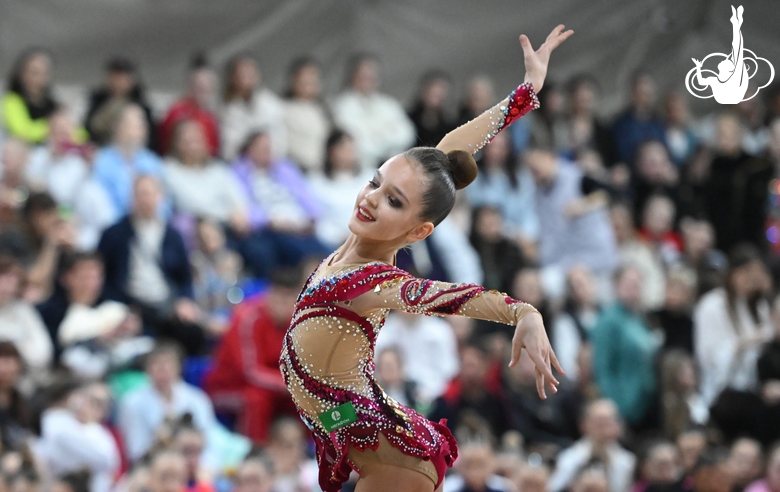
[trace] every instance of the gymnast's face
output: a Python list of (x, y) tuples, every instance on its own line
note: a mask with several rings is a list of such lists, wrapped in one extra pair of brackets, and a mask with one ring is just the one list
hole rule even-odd
[(349, 228), (352, 233), (366, 240), (388, 243), (399, 248), (427, 237), (433, 230), (433, 223), (420, 220), (422, 196), (425, 190), (426, 180), (419, 167), (402, 155), (397, 155), (384, 163), (376, 172), (372, 180), (368, 182), (358, 194), (353, 213), (349, 222)]

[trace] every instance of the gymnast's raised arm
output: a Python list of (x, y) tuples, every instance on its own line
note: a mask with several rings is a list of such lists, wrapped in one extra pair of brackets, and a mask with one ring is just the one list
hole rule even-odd
[(545, 42), (538, 50), (534, 51), (529, 39), (524, 35), (520, 35), (520, 41), (524, 54), (524, 60), (526, 71), (524, 82), (506, 98), (474, 119), (457, 128), (446, 135), (436, 147), (443, 151), (462, 150), (474, 154), (492, 140), (497, 133), (539, 105), (536, 95), (542, 88), (547, 72), (551, 52), (573, 34), (572, 30), (564, 31), (564, 25), (558, 25), (548, 36)]

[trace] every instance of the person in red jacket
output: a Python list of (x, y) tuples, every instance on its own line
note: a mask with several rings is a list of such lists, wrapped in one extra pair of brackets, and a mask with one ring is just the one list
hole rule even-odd
[(214, 97), (217, 78), (202, 56), (198, 56), (192, 61), (189, 78), (187, 93), (171, 106), (158, 128), (160, 155), (166, 155), (170, 149), (176, 129), (181, 122), (188, 120), (195, 120), (199, 122), (205, 131), (211, 156), (218, 155), (220, 145), (218, 120), (211, 109)]
[(241, 305), (235, 310), (231, 324), (216, 352), (213, 370), (206, 376), (205, 388), (213, 400), (216, 408), (235, 412), (238, 416), (238, 426), (240, 431), (258, 444), (263, 444), (267, 440), (270, 427), (276, 417), (287, 414), (297, 416), (296, 410), (282, 377), (278, 362), (284, 336), (293, 315), (294, 305), (302, 284), (301, 270), (284, 268), (275, 271), (271, 278), (271, 285), (266, 294)]

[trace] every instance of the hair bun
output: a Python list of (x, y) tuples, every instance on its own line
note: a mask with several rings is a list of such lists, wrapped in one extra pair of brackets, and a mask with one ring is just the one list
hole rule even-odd
[(463, 189), (476, 179), (478, 172), (478, 168), (474, 159), (470, 153), (462, 150), (454, 150), (447, 153), (450, 171), (452, 174), (454, 183), (457, 190)]

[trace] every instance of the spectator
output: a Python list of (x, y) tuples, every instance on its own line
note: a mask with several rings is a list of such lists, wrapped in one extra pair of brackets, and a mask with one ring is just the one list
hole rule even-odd
[(222, 339), (216, 353), (212, 371), (206, 377), (204, 386), (214, 400), (217, 407), (237, 413), (239, 417), (239, 426), (243, 433), (259, 444), (267, 441), (271, 421), (281, 414), (296, 415), (295, 409), (280, 372), (278, 361), (286, 331), (291, 322), (295, 301), (303, 281), (301, 272), (297, 269), (277, 269), (271, 277), (271, 286), (265, 295), (238, 307), (235, 312), (230, 327)]
[(747, 438), (740, 438), (732, 444), (729, 456), (728, 462), (736, 480), (735, 487), (739, 490), (743, 490), (750, 484), (760, 477), (763, 464), (763, 459), (761, 446), (759, 442), (755, 440)]
[(212, 110), (215, 101), (216, 75), (207, 63), (204, 57), (200, 55), (195, 57), (191, 62), (188, 80), (187, 92), (169, 108), (158, 128), (161, 155), (167, 155), (171, 149), (175, 129), (183, 121), (188, 120), (197, 121), (203, 129), (207, 141), (209, 154), (215, 158), (219, 153), (219, 120)]
[(572, 402), (571, 395), (564, 394), (572, 392), (570, 387), (562, 386), (556, 397), (543, 400), (539, 399), (536, 388), (534, 366), (528, 354), (522, 353), (517, 365), (510, 369), (504, 369), (504, 388), (511, 428), (519, 432), (524, 440), (524, 445), (528, 447), (550, 445), (556, 450), (568, 447), (579, 437), (578, 418), (581, 408)]
[(466, 95), (460, 107), (456, 127), (470, 121), (494, 105), (498, 102), (495, 92), (493, 82), (487, 76), (479, 75), (474, 77), (469, 81)]
[(543, 465), (538, 466), (524, 465), (519, 471), (517, 479), (514, 481), (519, 492), (546, 492), (550, 474), (550, 471), (548, 467)]
[(655, 140), (649, 140), (641, 144), (636, 151), (635, 174), (633, 185), (633, 201), (635, 216), (639, 221), (647, 203), (652, 196), (661, 195), (667, 196), (677, 205), (679, 201), (678, 195), (679, 173), (671, 159), (667, 150), (663, 143)]
[(566, 115), (566, 96), (559, 86), (553, 83), (547, 83), (543, 92), (539, 95), (540, 101), (539, 111), (530, 114), (531, 128), (530, 143), (532, 148), (549, 148), (558, 155), (564, 154), (570, 145)]
[(315, 229), (317, 238), (328, 247), (334, 249), (341, 245), (351, 233), (348, 227), (348, 220), (354, 212), (356, 194), (373, 179), (374, 171), (362, 170), (356, 152), (354, 138), (340, 130), (334, 130), (328, 138), (325, 149), (325, 159), (322, 173), (311, 174), (308, 178), (312, 193), (322, 206), (322, 213), (316, 222)]
[(24, 361), (20, 352), (13, 343), (3, 340), (0, 344), (0, 444), (4, 451), (22, 451), (25, 447), (30, 436), (30, 419), (27, 400), (19, 389), (20, 383), (24, 370)]
[(610, 167), (616, 163), (617, 159), (610, 129), (599, 120), (596, 114), (597, 107), (598, 87), (595, 79), (589, 75), (580, 75), (573, 78), (569, 83), (568, 99), (569, 104), (568, 127), (568, 147), (566, 151), (570, 159), (575, 160), (587, 150), (596, 151), (601, 160), (606, 166)]
[(635, 227), (633, 217), (629, 207), (621, 203), (611, 205), (610, 214), (613, 229), (618, 243), (620, 264), (630, 264), (640, 272), (642, 277), (642, 306), (659, 306), (663, 304), (666, 280), (665, 273), (665, 266), (660, 258), (655, 254), (647, 243), (641, 240)]
[(722, 285), (728, 265), (728, 261), (724, 253), (714, 248), (714, 229), (708, 221), (691, 217), (686, 217), (681, 221), (680, 228), (683, 239), (684, 248), (681, 260), (683, 264), (695, 271), (697, 280), (697, 285), (695, 297), (699, 298), (711, 290)]
[(133, 105), (138, 107), (145, 122), (147, 133), (143, 145), (148, 145), (152, 150), (157, 148), (156, 135), (153, 131), (156, 127), (140, 81), (135, 64), (127, 58), (122, 56), (117, 56), (108, 60), (105, 66), (106, 74), (106, 82), (104, 86), (96, 89), (91, 92), (84, 125), (88, 132), (91, 140), (99, 146), (108, 145), (112, 139), (116, 137), (114, 129), (126, 106)]
[(692, 309), (696, 298), (696, 277), (694, 272), (682, 266), (678, 266), (670, 270), (666, 284), (666, 290), (664, 304), (662, 308), (650, 314), (650, 324), (662, 331), (664, 335), (664, 349), (680, 349), (691, 355), (694, 354)]
[(523, 247), (526, 254), (533, 252), (533, 245), (539, 237), (540, 226), (534, 199), (536, 188), (532, 175), (525, 169), (518, 169), (518, 159), (512, 152), (509, 134), (503, 132), (496, 135), (492, 142), (485, 147), (479, 162), (480, 171), (476, 179), (466, 190), (466, 194), (472, 206), (477, 207), (485, 205), (493, 206), (500, 209), (506, 222), (507, 235)]
[(500, 208), (484, 205), (476, 207), (473, 211), (472, 230), (470, 236), (470, 242), (480, 257), (481, 266), (484, 276), (482, 285), (487, 288), (506, 292), (510, 290), (512, 282), (516, 274), (525, 264), (526, 260), (519, 246), (504, 234), (505, 228), (502, 214)]
[(578, 381), (579, 373), (577, 360), (582, 346), (590, 343), (591, 332), (597, 321), (600, 309), (600, 305), (596, 281), (592, 273), (587, 267), (574, 265), (569, 271), (567, 278), (567, 292), (561, 312), (556, 316), (551, 326), (553, 347), (556, 355), (566, 373), (567, 378), (574, 381)]
[(125, 104), (117, 114), (113, 127), (113, 137), (111, 143), (99, 151), (95, 157), (93, 168), (94, 178), (103, 187), (109, 198), (114, 216), (118, 218), (129, 212), (132, 203), (133, 183), (139, 176), (148, 175), (159, 177), (162, 173), (162, 163), (156, 155), (145, 147), (149, 131), (143, 108), (135, 104)]
[(226, 237), (221, 227), (216, 222), (204, 219), (197, 221), (197, 245), (191, 256), (191, 261), (193, 276), (193, 284), (195, 299), (202, 310), (210, 316), (208, 327), (210, 332), (220, 335), (225, 331), (230, 313), (236, 299), (233, 290), (240, 281), (242, 275), (243, 261), (238, 253), (227, 248)]
[(577, 475), (593, 461), (602, 463), (607, 471), (608, 490), (614, 492), (629, 490), (632, 481), (636, 460), (634, 455), (621, 447), (618, 441), (622, 431), (617, 406), (609, 400), (596, 400), (586, 407), (582, 420), (583, 438), (559, 454), (555, 469), (548, 485), (548, 489), (553, 492), (561, 492), (572, 486), (572, 490), (593, 490), (582, 486), (582, 476)]
[(51, 364), (53, 352), (52, 343), (45, 326), (38, 313), (32, 305), (20, 298), (24, 281), (24, 274), (18, 262), (11, 257), (0, 257), (0, 340), (12, 342), (20, 353), (33, 379), (37, 380), (43, 377)]
[(143, 176), (135, 182), (135, 197), (132, 212), (104, 231), (97, 249), (105, 262), (104, 298), (126, 304), (140, 313), (144, 326), (144, 333), (153, 337), (162, 336), (175, 339), (184, 345), (189, 354), (200, 354), (205, 348), (205, 336), (199, 324), (203, 319), (203, 314), (193, 299), (193, 290), (189, 258), (182, 238), (171, 225), (159, 217), (161, 191), (158, 182), (152, 176)]
[(120, 464), (120, 453), (112, 434), (101, 423), (106, 417), (104, 408), (92, 398), (86, 386), (74, 381), (65, 380), (54, 386), (51, 391), (51, 405), (43, 413), (41, 420), (41, 438), (34, 444), (33, 450), (37, 459), (44, 464), (51, 475), (55, 477), (85, 469), (89, 470), (91, 476), (89, 492), (110, 492)]
[(675, 438), (685, 429), (692, 425), (703, 425), (707, 423), (709, 416), (709, 409), (697, 391), (698, 383), (692, 355), (680, 349), (671, 349), (662, 355), (660, 371), (661, 421), (666, 435), (670, 438)]
[(203, 126), (198, 120), (184, 120), (179, 122), (174, 132), (170, 157), (166, 159), (163, 169), (164, 182), (170, 194), (176, 211), (190, 217), (199, 217), (217, 221), (232, 230), (237, 234), (243, 235), (248, 232), (247, 207), (241, 187), (227, 166), (211, 157), (209, 153), (207, 137)]
[(613, 400), (619, 409), (621, 415), (632, 428), (642, 430), (651, 428), (657, 416), (656, 405), (656, 391), (655, 358), (660, 342), (645, 321), (641, 300), (641, 276), (637, 270), (629, 266), (622, 266), (615, 274), (614, 279), (616, 295), (616, 302), (601, 313), (591, 333), (594, 351), (593, 357), (596, 381), (604, 397)]
[(772, 443), (780, 439), (780, 295), (774, 299), (772, 314), (772, 322), (774, 329), (774, 338), (764, 345), (757, 364), (758, 378), (761, 385), (761, 393), (766, 409), (766, 427), (762, 433), (765, 437), (761, 442)]
[(293, 61), (289, 71), (289, 81), (284, 110), (285, 122), (288, 138), (288, 157), (295, 162), (307, 173), (322, 171), (322, 165), (326, 158), (323, 152), (326, 147), (326, 141), (331, 131), (331, 124), (327, 110), (322, 101), (321, 90), (321, 69), (319, 64), (311, 58), (303, 57)]
[(474, 343), (462, 347), (460, 370), (456, 378), (452, 380), (442, 396), (434, 401), (429, 419), (436, 421), (442, 418), (447, 418), (449, 426), (457, 436), (472, 433), (483, 436), (487, 435), (497, 439), (508, 430), (508, 421), (505, 406), (502, 401), (500, 385), (490, 379), (490, 360), (486, 351)]
[[(647, 243), (656, 257), (660, 258), (665, 266), (671, 265), (677, 261), (683, 248), (682, 239), (678, 233), (673, 229), (676, 215), (676, 209), (673, 201), (665, 195), (653, 195), (645, 202), (642, 225), (639, 232), (640, 238)], [(658, 308), (658, 305), (648, 306), (648, 308)]]
[(35, 47), (27, 50), (18, 57), (11, 71), (6, 93), (1, 101), (3, 124), (9, 136), (19, 139), (30, 144), (38, 144), (44, 142), (49, 132), (49, 117), (58, 109), (58, 104), (54, 99), (51, 92), (51, 81), (52, 59), (50, 54), (47, 50)]
[(242, 146), (251, 133), (261, 131), (269, 135), (272, 142), (271, 149), (274, 157), (278, 158), (287, 155), (288, 144), (283, 101), (269, 89), (261, 86), (261, 76), (255, 60), (250, 55), (238, 55), (228, 62), (225, 73), (223, 101), (224, 105), (221, 115), (221, 126), (222, 156), (228, 162), (238, 157)]
[(613, 138), (616, 146), (617, 156), (624, 164), (634, 162), (636, 149), (646, 140), (658, 140), (665, 143), (666, 131), (662, 122), (655, 116), (656, 83), (648, 73), (636, 73), (631, 82), (631, 102), (629, 106), (614, 122), (612, 126)]
[[(750, 393), (757, 385), (756, 362), (759, 356), (761, 345), (772, 337), (772, 329), (769, 304), (763, 295), (770, 280), (760, 256), (754, 248), (746, 246), (735, 249), (730, 258), (730, 263), (725, 286), (711, 291), (700, 299), (694, 311), (694, 341), (695, 355), (701, 371), (701, 394), (707, 404), (717, 404), (723, 390), (729, 390), (720, 404), (720, 412), (713, 408), (713, 417), (723, 425), (722, 417), (739, 427), (727, 429), (732, 437), (739, 433), (738, 429), (746, 429), (739, 422), (749, 425), (758, 424), (754, 414), (751, 419), (746, 413), (750, 408), (756, 408), (758, 397)], [(762, 432), (755, 428), (758, 436)]]
[(763, 479), (754, 482), (745, 489), (746, 492), (775, 492), (780, 491), (780, 445), (775, 445), (768, 454), (768, 456), (765, 475)]
[(375, 169), (386, 159), (409, 148), (414, 144), (415, 132), (414, 127), (400, 103), (390, 96), (378, 92), (380, 83), (378, 59), (365, 53), (352, 56), (347, 73), (347, 87), (334, 101), (332, 107), (335, 123), (354, 137), (358, 147), (362, 166), (366, 169)]
[(58, 213), (57, 204), (48, 193), (34, 193), (26, 200), (19, 220), (0, 231), (0, 251), (17, 259), (26, 272), (25, 283), (21, 296), (33, 303), (49, 296), (54, 284), (55, 270), (62, 254), (72, 250), (75, 242), (75, 234), (70, 224)]
[(497, 463), (493, 449), (486, 443), (466, 443), (461, 447), (460, 456), (455, 467), (459, 475), (447, 479), (447, 490), (454, 492), (507, 492), (508, 488), (507, 480), (494, 475)]
[(742, 145), (746, 152), (751, 155), (758, 155), (764, 152), (769, 138), (767, 125), (765, 123), (766, 112), (766, 107), (764, 98), (753, 98), (742, 101), (736, 105), (736, 109), (741, 121), (742, 133)]
[(240, 184), (240, 193), (249, 204), (249, 221), (247, 229), (252, 233), (241, 241), (240, 250), (247, 264), (257, 276), (267, 277), (277, 265), (293, 266), (309, 255), (318, 254), (325, 255), (330, 252), (313, 234), (314, 221), (320, 215), (320, 205), (313, 196), (301, 172), (288, 160), (274, 158), (271, 152), (271, 138), (266, 133), (252, 133), (243, 149), (241, 158), (232, 164), (232, 169)]
[(607, 471), (601, 466), (596, 464), (586, 468), (578, 475), (571, 488), (571, 492), (606, 492), (615, 491), (611, 487), (608, 478)]
[(60, 279), (61, 289), (57, 289), (52, 297), (39, 307), (50, 334), (55, 342), (55, 347), (58, 357), (62, 351), (62, 363), (83, 378), (100, 378), (112, 369), (120, 367), (149, 350), (153, 341), (137, 337), (141, 328), (140, 320), (125, 304), (115, 301), (100, 299), (104, 281), (104, 266), (101, 258), (95, 254), (81, 253), (65, 258)]
[[(404, 368), (409, 379), (415, 383), (417, 390), (416, 396), (422, 404), (429, 404), (443, 394), (450, 380), (457, 375), (459, 367), (456, 339), (451, 327), (447, 322), (440, 318), (419, 316), (400, 311), (392, 313), (387, 320), (376, 343), (376, 352), (388, 347), (397, 347), (404, 363)], [(432, 358), (428, 354), (436, 353), (438, 357)]]
[(404, 359), (400, 350), (397, 346), (391, 345), (376, 351), (376, 371), (377, 381), (388, 396), (397, 402), (410, 408), (418, 409), (424, 406), (417, 402), (417, 387), (416, 383), (408, 379), (406, 373), (407, 371), (404, 363)]
[(433, 70), (424, 74), (420, 81), (416, 100), (408, 115), (415, 127), (417, 137), (415, 145), (428, 146), (436, 146), (455, 126), (446, 112), (444, 106), (450, 90), (451, 82), (450, 77), (442, 71)]
[(584, 264), (600, 277), (607, 277), (615, 266), (617, 251), (614, 234), (605, 208), (606, 199), (602, 192), (597, 191), (587, 195), (582, 193), (583, 174), (576, 166), (557, 159), (553, 153), (547, 150), (533, 149), (527, 153), (527, 163), (536, 183), (536, 202), (540, 226), (539, 242), (540, 260), (548, 292), (555, 297), (562, 297), (566, 272), (575, 264)]
[(665, 140), (668, 146), (670, 156), (677, 167), (681, 168), (685, 166), (699, 144), (698, 139), (693, 131), (691, 127), (691, 118), (688, 106), (687, 96), (680, 92), (669, 92), (664, 99), (664, 123), (666, 127)]
[(163, 450), (152, 457), (149, 468), (148, 487), (145, 489), (149, 492), (181, 492), (187, 488), (187, 463), (185, 458), (178, 452), (169, 450)]
[(648, 445), (644, 457), (640, 464), (640, 477), (630, 491), (635, 492), (641, 492), (659, 490), (673, 492), (688, 490), (681, 484), (682, 470), (679, 464), (676, 447), (671, 442), (663, 441), (657, 441)]
[(271, 431), (270, 440), (267, 447), (268, 456), (273, 464), (274, 476), (274, 484), (273, 491), (278, 492), (313, 492), (318, 490), (317, 480), (318, 472), (316, 461), (306, 456), (306, 449), (307, 435), (299, 419), (291, 417), (284, 417), (275, 421)]
[(14, 138), (9, 138), (3, 142), (1, 159), (2, 171), (0, 178), (0, 220), (3, 224), (7, 224), (15, 220), (19, 211), (23, 208), (30, 192), (26, 175), (27, 164), (30, 156), (30, 150), (27, 144), (21, 140)]
[(273, 465), (268, 458), (256, 455), (247, 457), (238, 468), (236, 472), (234, 492), (272, 492), (274, 481)]
[(707, 438), (704, 427), (698, 426), (693, 426), (682, 430), (675, 440), (681, 466), (686, 477), (686, 482), (690, 482), (701, 457), (707, 446)]
[(182, 353), (178, 346), (169, 343), (161, 342), (147, 356), (145, 368), (150, 381), (128, 393), (119, 401), (117, 419), (117, 425), (123, 437), (128, 457), (135, 463), (152, 448), (158, 428), (169, 418), (178, 418), (187, 413), (192, 415), (193, 425), (206, 434), (206, 448), (204, 457), (206, 466), (216, 463), (217, 443), (208, 438), (210, 434), (218, 425), (212, 404), (207, 395), (200, 389), (184, 382), (181, 378)]
[(184, 425), (177, 428), (173, 437), (175, 450), (185, 458), (187, 465), (187, 485), (185, 489), (188, 492), (215, 492), (215, 488), (210, 481), (209, 472), (202, 467), (201, 462), (201, 457), (203, 453), (205, 442), (203, 433), (190, 422), (188, 425)]
[(771, 188), (772, 179), (777, 177), (777, 167), (780, 163), (780, 118), (776, 118), (769, 127), (769, 139), (766, 151), (746, 163), (743, 171), (735, 181), (734, 186), (744, 183), (743, 204), (744, 209), (741, 218), (743, 222), (744, 239), (764, 251), (769, 246), (775, 255), (780, 251), (780, 235), (774, 233), (780, 224), (777, 220), (780, 204), (777, 200), (777, 187)]

